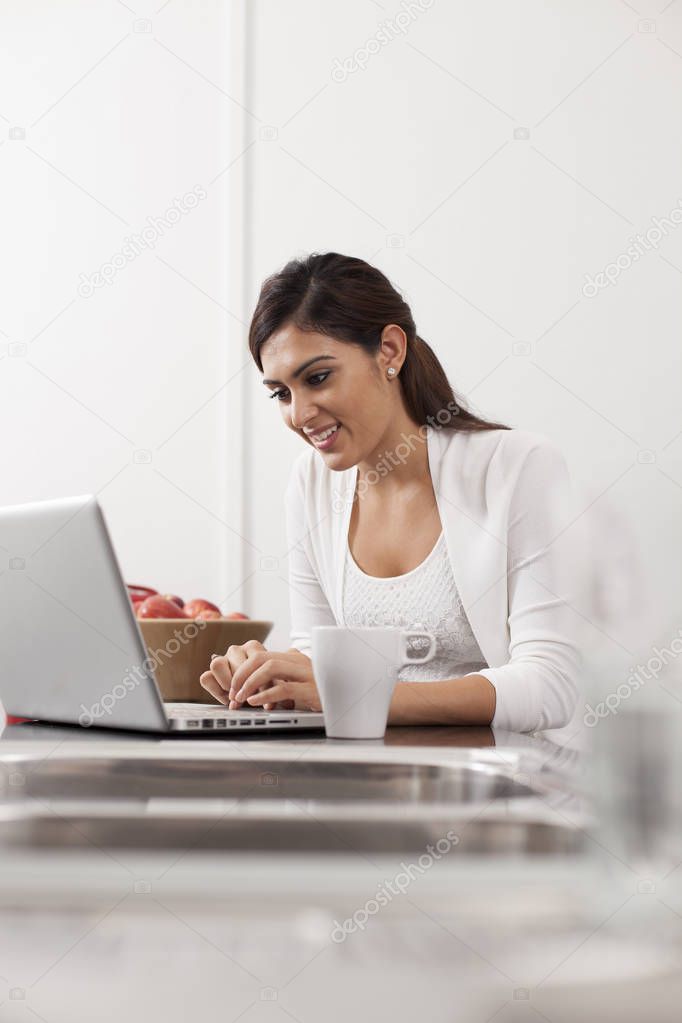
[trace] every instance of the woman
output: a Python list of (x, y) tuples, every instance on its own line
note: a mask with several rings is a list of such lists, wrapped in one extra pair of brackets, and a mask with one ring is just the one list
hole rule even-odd
[(563, 457), (544, 437), (480, 419), (458, 401), (434, 352), (418, 334), (408, 305), (381, 272), (360, 259), (329, 253), (292, 261), (264, 282), (250, 328), (249, 349), (285, 422), (308, 445), (294, 465), (286, 496), (292, 647), (286, 652), (269, 651), (256, 641), (232, 647), (201, 676), (202, 687), (228, 707), (322, 709), (310, 658), (313, 625), (393, 625), (435, 632), (437, 656), (425, 665), (406, 665), (400, 672), (389, 711), (389, 724), (488, 724), (521, 732), (564, 726), (576, 707), (579, 657), (568, 597), (572, 590), (572, 560), (565, 548), (569, 483)]

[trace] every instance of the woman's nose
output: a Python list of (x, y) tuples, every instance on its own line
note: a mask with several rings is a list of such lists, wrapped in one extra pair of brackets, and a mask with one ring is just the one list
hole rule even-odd
[(316, 407), (311, 405), (299, 399), (298, 404), (292, 395), (290, 408), (291, 424), (295, 429), (302, 430), (305, 426), (313, 421), (314, 417), (317, 413)]

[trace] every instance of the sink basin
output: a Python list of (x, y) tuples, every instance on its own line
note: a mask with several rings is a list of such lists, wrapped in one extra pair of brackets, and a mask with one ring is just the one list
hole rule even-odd
[(94, 756), (38, 759), (23, 756), (0, 764), (0, 846), (82, 846), (156, 848), (347, 851), (421, 851), (451, 830), (457, 835), (456, 848), (465, 852), (572, 853), (580, 846), (580, 831), (548, 821), (536, 812), (551, 791), (540, 778), (518, 777), (501, 765), (473, 761), (438, 764), (329, 760), (279, 760), (264, 758), (155, 758)]
[(207, 759), (89, 757), (73, 759), (21, 760), (15, 770), (23, 776), (23, 784), (10, 784), (7, 778), (0, 778), (0, 794), (3, 798), (28, 797), (39, 799), (123, 799), (138, 802), (158, 798), (253, 800), (307, 800), (404, 803), (466, 803), (533, 796), (533, 789), (496, 767), (485, 763), (457, 764), (450, 767), (426, 764), (297, 760), (293, 762), (251, 758), (212, 760)]

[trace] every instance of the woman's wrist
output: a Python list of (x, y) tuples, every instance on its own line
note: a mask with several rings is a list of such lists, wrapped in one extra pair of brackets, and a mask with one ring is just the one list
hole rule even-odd
[(496, 702), (495, 688), (485, 676), (473, 674), (457, 678), (430, 682), (398, 682), (394, 691), (389, 711), (388, 726), (413, 725), (489, 725), (494, 717)]

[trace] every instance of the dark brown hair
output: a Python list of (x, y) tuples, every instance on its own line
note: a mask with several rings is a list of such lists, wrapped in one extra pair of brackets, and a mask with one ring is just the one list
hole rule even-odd
[[(415, 323), (408, 305), (382, 272), (361, 259), (334, 253), (325, 253), (292, 260), (264, 281), (249, 330), (249, 349), (258, 369), (263, 372), (260, 348), (276, 332), (290, 323), (301, 330), (317, 332), (334, 339), (359, 345), (370, 355), (379, 350), (383, 328), (388, 324), (398, 324), (407, 336), (406, 356), (399, 375), (408, 414), (420, 426), (430, 424), (465, 432), (510, 428), (504, 425), (488, 422), (469, 411), (455, 395), (441, 364), (429, 344), (417, 335)], [(446, 424), (437, 419), (438, 413), (450, 409)]]

